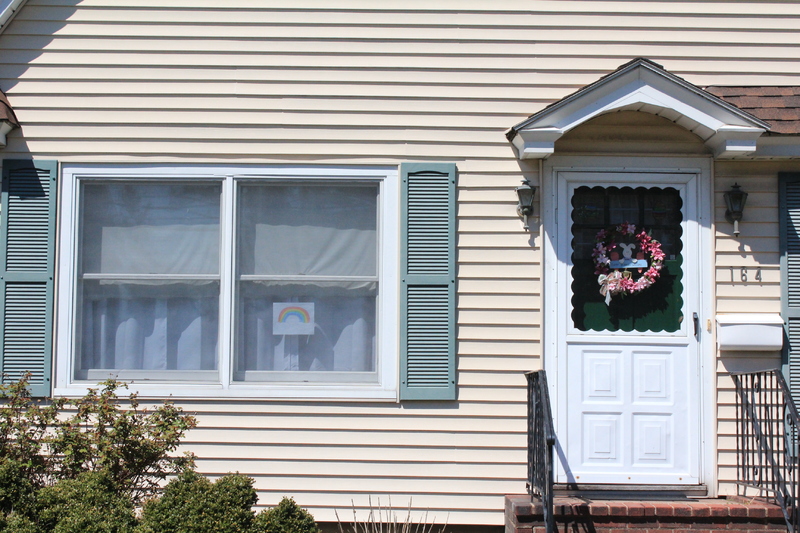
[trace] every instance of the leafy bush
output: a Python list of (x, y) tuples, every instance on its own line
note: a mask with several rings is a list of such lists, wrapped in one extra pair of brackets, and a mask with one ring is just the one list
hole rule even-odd
[(251, 509), (257, 499), (252, 479), (238, 474), (229, 474), (220, 478), (214, 483), (193, 471), (187, 470), (168, 483), (159, 499), (149, 500), (144, 507), (141, 524), (141, 533), (242, 533), (249, 531), (255, 515)]
[[(168, 402), (150, 412), (140, 408), (137, 396), (132, 393), (121, 403), (116, 392), (122, 385), (112, 380), (104, 382), (99, 390), (90, 389), (87, 395), (79, 399), (34, 400), (30, 397), (26, 379), (0, 386), (0, 533), (319, 533), (313, 517), (287, 497), (278, 506), (256, 516), (252, 508), (257, 499), (252, 478), (231, 473), (213, 483), (195, 472), (192, 456), (172, 456), (185, 433), (196, 425), (195, 419)], [(173, 475), (178, 476), (168, 483), (160, 497), (156, 497), (162, 481)], [(142, 518), (137, 520), (134, 510), (143, 502)]]
[(0, 407), (0, 459), (7, 468), (22, 468), (28, 480), (36, 487), (44, 485), (51, 477), (55, 459), (49, 452), (47, 445), (50, 436), (47, 430), (58, 423), (58, 414), (67, 400), (62, 399), (46, 402), (32, 400), (27, 387), (29, 376), (18, 381), (0, 385), (0, 397), (3, 401)]
[(35, 521), (41, 533), (132, 533), (137, 524), (131, 499), (119, 494), (114, 482), (106, 473), (96, 472), (80, 473), (75, 479), (62, 480), (53, 485), (40, 490), (37, 496)]
[(253, 533), (319, 533), (319, 529), (312, 515), (298, 505), (292, 498), (284, 497), (276, 507), (261, 512), (257, 516), (254, 522)]
[(33, 508), (36, 488), (33, 481), (29, 476), (29, 466), (15, 459), (9, 458), (0, 458), (0, 517), (6, 516), (13, 512), (19, 512), (24, 513)]
[(185, 469), (191, 457), (172, 457), (186, 431), (196, 426), (196, 420), (170, 403), (164, 403), (152, 412), (140, 409), (136, 393), (127, 397), (128, 405), (122, 410), (115, 394), (120, 384), (113, 380), (105, 381), (101, 390), (90, 389), (86, 396), (68, 403), (76, 411), (72, 416), (56, 425), (55, 434), (50, 441), (50, 451), (62, 458), (55, 466), (56, 477), (64, 479), (74, 478), (84, 471), (105, 472), (120, 493), (128, 495), (137, 503), (157, 490), (160, 481)]
[(31, 520), (28, 516), (20, 513), (14, 512), (6, 518), (0, 518), (0, 532), (7, 533), (41, 533), (41, 531)]
[(130, 498), (135, 504), (154, 494), (162, 480), (183, 470), (191, 461), (191, 457), (172, 457), (185, 432), (196, 425), (195, 419), (169, 403), (162, 404), (152, 412), (140, 408), (137, 395), (129, 394), (125, 408), (121, 407), (116, 392), (123, 385), (113, 380), (104, 381), (100, 390), (90, 389), (86, 396), (76, 400), (57, 399), (47, 403), (33, 400), (28, 392), (27, 378), (0, 387), (0, 465), (9, 460), (21, 466), (34, 488), (40, 488), (64, 479), (75, 479), (84, 472), (103, 472), (117, 492)]

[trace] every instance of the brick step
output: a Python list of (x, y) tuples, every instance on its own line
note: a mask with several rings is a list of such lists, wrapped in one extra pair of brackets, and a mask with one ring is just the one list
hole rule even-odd
[[(781, 509), (776, 505), (757, 500), (733, 498), (658, 501), (636, 500), (611, 500), (574, 497), (556, 497), (554, 510), (557, 532), (631, 533), (636, 530), (642, 533), (690, 532), (694, 533), (748, 532), (786, 532), (787, 528)], [(505, 533), (545, 533), (541, 504), (531, 503), (530, 496), (523, 495), (506, 496), (505, 515)]]

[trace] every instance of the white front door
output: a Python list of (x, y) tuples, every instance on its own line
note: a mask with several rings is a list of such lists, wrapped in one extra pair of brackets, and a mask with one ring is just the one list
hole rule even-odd
[[(699, 172), (637, 171), (585, 172), (570, 170), (552, 171), (557, 207), (551, 217), (556, 229), (549, 233), (555, 265), (555, 287), (551, 282), (547, 289), (555, 291), (556, 342), (554, 346), (557, 400), (554, 407), (561, 458), (557, 481), (581, 484), (624, 484), (687, 485), (700, 483), (700, 412), (701, 408), (699, 344), (701, 303), (698, 201)], [(642, 250), (642, 241), (635, 236), (643, 230), (658, 241), (665, 258), (657, 280), (650, 286), (634, 292), (604, 297), (598, 279), (597, 243), (602, 245), (610, 262), (608, 271), (636, 282), (655, 261), (653, 250)], [(621, 223), (636, 225), (634, 234), (617, 231)]]

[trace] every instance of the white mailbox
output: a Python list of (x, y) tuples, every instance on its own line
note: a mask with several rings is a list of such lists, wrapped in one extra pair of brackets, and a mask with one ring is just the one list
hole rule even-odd
[(717, 326), (717, 340), (720, 351), (776, 351), (782, 349), (783, 341), (783, 320), (779, 314), (721, 314), (716, 316)]

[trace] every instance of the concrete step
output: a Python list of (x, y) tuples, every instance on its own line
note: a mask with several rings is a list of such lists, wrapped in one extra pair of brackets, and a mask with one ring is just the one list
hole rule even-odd
[[(745, 499), (737, 497), (713, 499), (649, 500), (615, 500), (580, 497), (556, 497), (554, 504), (554, 512), (557, 532), (562, 533), (586, 532), (591, 533), (632, 533), (634, 529), (642, 533), (675, 533), (680, 532), (705, 533), (786, 532), (787, 528), (781, 509), (776, 505), (759, 500)], [(529, 495), (506, 495), (505, 517), (505, 533), (545, 533), (541, 504), (532, 502)]]

